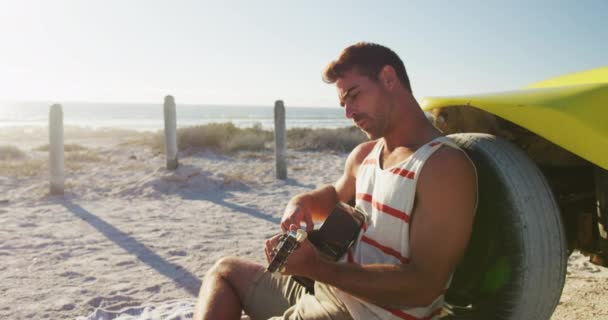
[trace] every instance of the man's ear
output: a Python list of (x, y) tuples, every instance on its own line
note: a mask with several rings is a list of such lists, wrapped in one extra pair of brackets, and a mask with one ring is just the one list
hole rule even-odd
[(397, 83), (397, 78), (396, 73), (393, 67), (389, 65), (385, 65), (381, 70), (379, 74), (379, 79), (382, 84), (383, 85), (389, 90), (395, 89), (394, 88)]

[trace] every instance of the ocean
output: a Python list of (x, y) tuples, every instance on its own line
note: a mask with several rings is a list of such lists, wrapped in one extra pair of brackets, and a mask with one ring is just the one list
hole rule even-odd
[[(164, 129), (163, 104), (82, 103), (63, 103), (64, 125), (91, 128), (117, 128), (141, 131), (154, 131)], [(177, 118), (177, 126), (182, 127), (212, 123), (232, 122), (239, 127), (248, 127), (259, 125), (266, 129), (274, 128), (273, 106), (232, 106), (210, 105), (182, 105), (178, 104), (176, 108)], [(292, 107), (286, 106), (286, 124), (287, 128), (301, 127), (306, 128), (331, 128), (344, 127), (353, 125), (352, 121), (344, 118), (344, 110), (339, 107), (330, 108), (312, 107)], [(29, 102), (0, 102), (0, 129), (10, 127), (44, 127), (48, 125), (48, 117), (51, 103)]]

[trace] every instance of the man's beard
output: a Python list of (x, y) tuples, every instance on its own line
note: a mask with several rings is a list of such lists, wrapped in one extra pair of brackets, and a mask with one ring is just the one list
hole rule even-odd
[(366, 135), (369, 140), (374, 140), (380, 137), (378, 135), (372, 128), (364, 129), (359, 127), (360, 130)]
[[(383, 136), (382, 128), (385, 126), (382, 125), (384, 118), (380, 117), (375, 119), (365, 115), (354, 119), (358, 128), (369, 138), (367, 139), (373, 140), (377, 139)], [(357, 122), (361, 121), (365, 121), (363, 127), (358, 125)]]

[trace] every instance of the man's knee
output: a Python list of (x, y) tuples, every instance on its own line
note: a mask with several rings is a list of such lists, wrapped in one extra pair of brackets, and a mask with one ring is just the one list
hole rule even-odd
[(248, 282), (252, 281), (254, 276), (265, 269), (264, 267), (256, 263), (246, 259), (237, 257), (223, 257), (216, 262), (208, 271), (206, 277), (220, 277), (228, 281), (233, 284), (239, 284), (243, 282)]
[(203, 282), (208, 281), (210, 282), (223, 281), (229, 284), (237, 293), (242, 298), (245, 296), (254, 280), (258, 274), (262, 273), (265, 269), (264, 267), (254, 262), (242, 258), (234, 257), (224, 257), (217, 261), (208, 271)]
[(242, 268), (243, 263), (242, 259), (235, 257), (223, 257), (216, 262), (208, 271), (205, 276), (206, 278), (211, 277), (220, 277), (226, 279), (228, 279)]

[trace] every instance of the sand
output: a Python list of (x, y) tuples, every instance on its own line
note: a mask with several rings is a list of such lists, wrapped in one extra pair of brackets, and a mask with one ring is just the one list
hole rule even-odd
[[(78, 141), (84, 146), (91, 146), (84, 156), (74, 156), (66, 177), (66, 194), (61, 197), (48, 195), (47, 171), (38, 176), (26, 177), (0, 176), (0, 319), (72, 319), (90, 314), (97, 308), (117, 310), (127, 307), (186, 299), (194, 300), (206, 270), (219, 258), (228, 255), (237, 255), (263, 263), (263, 241), (276, 233), (284, 205), (294, 195), (334, 181), (341, 172), (346, 156), (340, 153), (289, 151), (287, 181), (274, 179), (274, 160), (272, 152), (245, 152), (223, 155), (207, 151), (188, 151), (181, 154), (181, 165), (176, 172), (164, 170), (165, 159), (162, 154), (141, 146), (119, 145), (117, 140), (101, 143)], [(552, 319), (608, 319), (608, 270), (588, 263), (587, 258), (576, 252), (570, 258), (566, 284), (561, 301)], [(27, 150), (27, 161), (46, 160), (46, 152)]]

